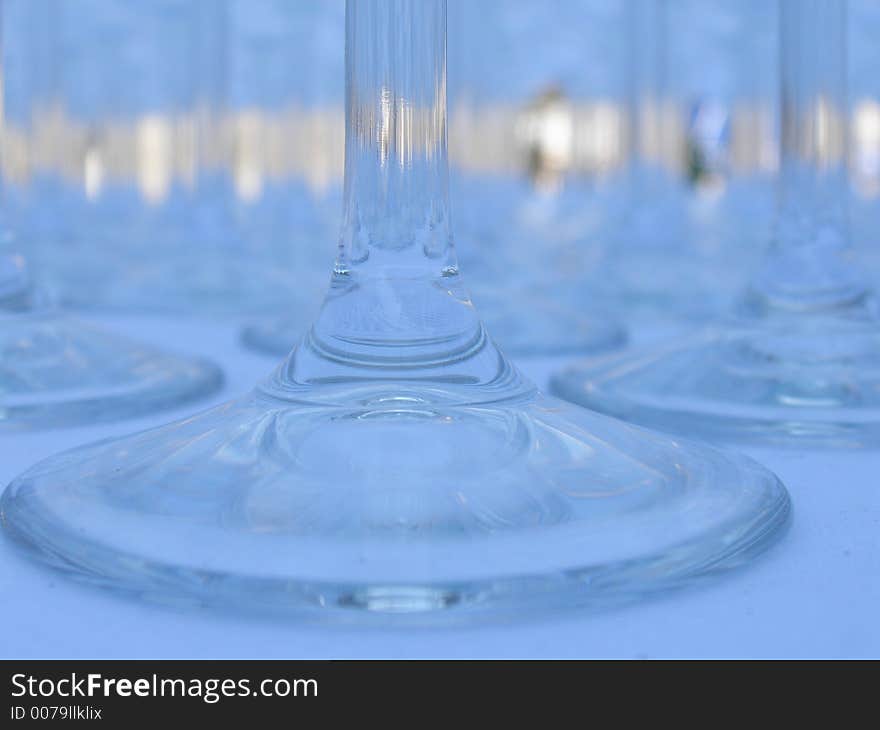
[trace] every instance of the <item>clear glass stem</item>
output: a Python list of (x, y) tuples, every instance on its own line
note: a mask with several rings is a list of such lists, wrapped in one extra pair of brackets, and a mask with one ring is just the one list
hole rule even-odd
[(861, 307), (868, 289), (849, 260), (851, 249), (847, 218), (847, 169), (846, 0), (780, 0), (780, 67), (781, 163), (776, 233), (763, 269), (754, 286), (763, 311), (832, 312)]
[(346, 31), (346, 124), (345, 211), (336, 271), (374, 274), (391, 268), (406, 275), (439, 273), (455, 266), (449, 222), (447, 195), (446, 85), (446, 0), (360, 0), (347, 4)]
[(451, 233), (448, 200), (446, 89), (446, 0), (349, 0), (346, 7), (346, 119), (345, 208), (337, 259), (329, 291), (317, 321), (280, 371), (270, 389), (288, 392), (306, 387), (308, 398), (342, 402), (358, 398), (349, 388), (383, 389), (382, 398), (396, 397), (407, 384), (431, 382), (439, 388), (431, 395), (447, 402), (468, 402), (471, 397), (500, 399), (528, 389), (488, 338), (458, 275)]

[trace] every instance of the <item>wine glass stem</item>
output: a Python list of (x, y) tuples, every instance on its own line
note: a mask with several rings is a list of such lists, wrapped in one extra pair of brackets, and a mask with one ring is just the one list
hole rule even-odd
[(783, 0), (781, 8), (781, 181), (780, 192), (783, 215), (810, 226), (806, 236), (796, 235), (785, 238), (783, 244), (806, 245), (825, 228), (832, 229), (842, 245), (847, 245), (845, 213), (846, 149), (845, 0)]
[(847, 217), (847, 156), (846, 0), (780, 0), (780, 151), (779, 200), (775, 236), (755, 287), (772, 304), (780, 304), (784, 309), (809, 312), (846, 310), (863, 304), (868, 289), (849, 260), (851, 246)]
[(337, 273), (354, 273), (367, 276), (436, 276), (455, 268), (447, 199), (446, 28), (446, 1), (438, 0), (348, 0), (346, 11), (346, 94), (345, 207), (336, 267)]

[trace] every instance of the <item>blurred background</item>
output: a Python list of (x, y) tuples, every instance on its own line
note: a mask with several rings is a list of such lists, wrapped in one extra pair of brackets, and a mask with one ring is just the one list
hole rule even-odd
[[(265, 326), (284, 314), (285, 325), (274, 330), (288, 348), (319, 304), (334, 256), (341, 203), (344, 121), (344, 2), (338, 0), (4, 0), (2, 14), (3, 59), (2, 172), (3, 247), (22, 256), (43, 299), (63, 308), (171, 313), (225, 318)], [(461, 267), (502, 342), (532, 342), (540, 354), (544, 322), (529, 330), (521, 315), (552, 304), (552, 317), (582, 316), (615, 324), (615, 333), (590, 331), (571, 350), (601, 349), (623, 341), (615, 334), (654, 320), (684, 326), (723, 313), (763, 249), (772, 226), (777, 155), (777, 4), (753, 0), (449, 0), (449, 127), (453, 213)], [(880, 45), (880, 2), (850, 0), (850, 158), (853, 230), (867, 266), (876, 271), (874, 240), (880, 230)], [(512, 317), (521, 331), (505, 334)]]

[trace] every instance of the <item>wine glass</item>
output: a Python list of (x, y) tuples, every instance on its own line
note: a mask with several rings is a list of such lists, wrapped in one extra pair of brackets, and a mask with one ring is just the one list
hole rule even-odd
[(773, 237), (762, 264), (733, 315), (706, 332), (640, 352), (571, 369), (555, 377), (551, 389), (563, 397), (613, 415), (674, 432), (704, 437), (801, 446), (853, 447), (874, 444), (880, 436), (880, 320), (870, 283), (854, 264), (847, 218), (847, 108), (845, 51), (846, 3), (835, 0), (780, 0), (781, 67), (780, 74), (781, 141), (778, 212)]
[(350, 0), (346, 7), (346, 133), (345, 206), (337, 258), (321, 312), (301, 342), (271, 376), (240, 398), (167, 426), (77, 449), (37, 465), (14, 481), (2, 495), (3, 526), (32, 553), (79, 577), (137, 595), (339, 619), (373, 616), (468, 620), (489, 614), (611, 604), (661, 591), (745, 562), (779, 535), (789, 516), (788, 493), (774, 475), (746, 458), (653, 433), (539, 394), (493, 343), (468, 297), (455, 257), (447, 200), (446, 93), (446, 5), (444, 0)]

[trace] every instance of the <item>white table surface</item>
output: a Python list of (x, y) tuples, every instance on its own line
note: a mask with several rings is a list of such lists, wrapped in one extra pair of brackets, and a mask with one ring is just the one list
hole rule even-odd
[[(880, 452), (809, 452), (751, 450), (753, 456), (778, 473), (788, 487), (796, 506), (793, 524), (785, 539), (752, 565), (716, 582), (603, 613), (571, 612), (546, 618), (467, 628), (424, 629), (344, 628), (158, 607), (85, 587), (23, 559), (7, 540), (0, 540), (0, 658), (279, 658), (548, 657), (880, 657)], [(53, 453), (90, 441), (155, 425), (243, 392), (273, 368), (274, 360), (246, 351), (237, 344), (237, 325), (191, 320), (102, 316), (91, 320), (188, 353), (194, 345), (225, 367), (228, 381), (221, 394), (188, 409), (161, 413), (149, 418), (84, 428), (0, 435), (0, 480), (4, 485), (29, 465)], [(524, 371), (540, 384), (562, 363), (545, 360), (519, 363)]]

